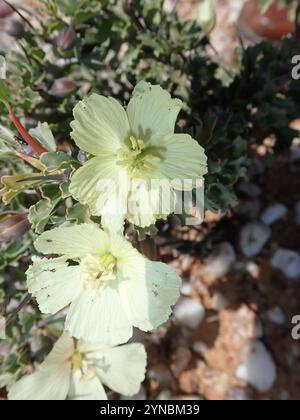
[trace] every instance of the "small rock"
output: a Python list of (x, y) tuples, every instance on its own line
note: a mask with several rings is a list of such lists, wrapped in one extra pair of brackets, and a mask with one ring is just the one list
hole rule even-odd
[(295, 207), (295, 220), (298, 226), (299, 225), (300, 227), (300, 202), (298, 202)]
[(239, 213), (243, 216), (250, 220), (254, 220), (257, 219), (260, 213), (261, 209), (261, 203), (259, 199), (247, 199), (249, 200), (242, 201), (239, 205)]
[(259, 254), (269, 239), (271, 235), (271, 231), (269, 227), (262, 223), (257, 222), (253, 222), (243, 227), (241, 234), (240, 244), (242, 251), (246, 257), (253, 257)]
[(161, 387), (166, 386), (168, 386), (172, 380), (172, 375), (168, 368), (165, 365), (161, 364), (162, 365), (158, 365), (153, 368), (148, 370), (147, 375), (148, 379), (158, 383)]
[(211, 255), (205, 260), (205, 271), (209, 273), (217, 279), (227, 274), (235, 261), (236, 261), (236, 255), (233, 246), (228, 242), (224, 242), (219, 244), (216, 248), (215, 252)]
[(188, 348), (184, 347), (179, 347), (176, 351), (172, 356), (172, 358), (171, 369), (175, 376), (177, 377), (180, 373), (186, 369), (190, 362), (192, 357), (192, 353), (191, 352)]
[(277, 250), (272, 259), (271, 262), (272, 267), (279, 269), (287, 278), (295, 278), (300, 277), (300, 256), (297, 252), (290, 250), (281, 248)]
[(172, 395), (170, 390), (162, 390), (158, 395), (156, 398), (156, 400), (166, 400), (166, 401), (171, 399)]
[(190, 282), (186, 280), (185, 279), (182, 283), (180, 291), (182, 295), (187, 296), (191, 296), (193, 291), (193, 290), (192, 286)]
[(207, 350), (207, 346), (204, 342), (200, 341), (195, 341), (192, 346), (192, 350), (196, 353), (201, 354), (199, 355), (204, 355), (205, 351)]
[(193, 329), (197, 328), (203, 320), (205, 316), (205, 309), (201, 303), (194, 300), (190, 298), (181, 298), (177, 304), (174, 309), (174, 316), (176, 320), (184, 326)]
[(241, 182), (238, 187), (238, 191), (251, 198), (256, 198), (260, 196), (262, 192), (260, 188), (257, 184), (249, 182)]
[(250, 400), (254, 400), (254, 393), (250, 387), (244, 387), (246, 388), (238, 387), (233, 387), (228, 390), (228, 391), (225, 396), (225, 400), (228, 401), (237, 401)]
[(156, 398), (156, 400), (168, 400), (166, 401), (175, 400), (188, 400), (186, 401), (193, 400), (202, 400), (204, 399), (197, 395), (172, 395), (171, 391), (169, 390), (162, 390)]
[(281, 203), (276, 203), (272, 205), (265, 209), (261, 216), (261, 221), (265, 224), (269, 226), (283, 218), (288, 212), (288, 210), (286, 206)]
[(270, 390), (274, 384), (276, 380), (276, 367), (273, 359), (271, 355), (268, 351), (263, 343), (259, 341), (254, 341), (252, 346), (244, 349), (245, 362), (237, 368), (236, 373), (237, 378), (245, 381), (251, 385), (260, 392), (266, 392)]
[(257, 264), (253, 261), (248, 261), (246, 265), (246, 271), (254, 278), (258, 278), (260, 274), (260, 268), (258, 264)]
[(277, 307), (272, 308), (267, 312), (267, 316), (270, 321), (278, 325), (283, 325), (285, 322), (285, 316), (282, 310), (279, 306), (275, 306)]
[(280, 400), (285, 401), (287, 401), (291, 399), (291, 397), (288, 391), (289, 390), (283, 390), (281, 391), (279, 396)]
[(174, 395), (176, 396), (172, 397), (172, 400), (192, 401), (192, 400), (196, 401), (198, 400), (202, 400), (204, 399), (197, 395)]
[(179, 386), (182, 391), (187, 394), (194, 395), (196, 394), (202, 396), (207, 400), (224, 400), (225, 395), (228, 390), (230, 381), (230, 377), (226, 373), (216, 369), (212, 369), (203, 365), (203, 366), (183, 372), (180, 376), (179, 381)]
[(221, 311), (225, 309), (229, 306), (229, 302), (227, 298), (221, 293), (219, 292), (215, 292), (212, 298), (212, 308), (217, 311)]

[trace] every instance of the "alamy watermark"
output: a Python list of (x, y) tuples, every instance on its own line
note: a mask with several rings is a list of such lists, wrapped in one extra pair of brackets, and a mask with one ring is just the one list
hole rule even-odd
[(186, 225), (193, 226), (201, 224), (204, 218), (204, 186), (203, 179), (150, 179), (146, 180), (142, 179), (134, 179), (130, 180), (120, 178), (116, 180), (112, 179), (103, 179), (99, 181), (96, 188), (99, 195), (97, 203), (97, 208), (100, 214), (104, 213), (113, 216), (120, 214), (137, 216), (146, 219), (150, 215), (156, 215), (160, 218), (165, 218), (171, 214), (180, 215), (185, 221)]
[(294, 66), (292, 70), (292, 78), (295, 80), (299, 80), (300, 78), (300, 55), (296, 55), (292, 57), (292, 63)]
[(292, 338), (295, 340), (300, 340), (300, 315), (295, 315), (292, 319), (292, 323), (294, 326), (292, 330)]

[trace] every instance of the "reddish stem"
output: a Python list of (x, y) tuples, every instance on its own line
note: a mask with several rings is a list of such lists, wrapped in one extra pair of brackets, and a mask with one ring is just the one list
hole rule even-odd
[(12, 121), (19, 133), (29, 146), (39, 155), (43, 154), (44, 153), (48, 151), (35, 139), (30, 135), (14, 113), (11, 108), (8, 109), (10, 117)]

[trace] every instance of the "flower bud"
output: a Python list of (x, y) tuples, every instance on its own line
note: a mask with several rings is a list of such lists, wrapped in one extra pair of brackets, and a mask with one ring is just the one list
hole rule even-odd
[(76, 84), (74, 80), (73, 79), (68, 77), (63, 77), (65, 78), (56, 79), (53, 84), (49, 92), (50, 94), (54, 96), (63, 97), (68, 95), (73, 92), (76, 88)]
[(0, 19), (5, 18), (11, 14), (13, 13), (13, 9), (6, 3), (2, 0), (0, 0)]
[(24, 234), (24, 233), (30, 229), (30, 224), (26, 213), (20, 212), (4, 212), (0, 214), (0, 243), (4, 242), (8, 242), (18, 238)]
[(76, 34), (72, 26), (68, 26), (70, 27), (63, 28), (59, 33), (56, 40), (57, 47), (62, 50), (67, 50), (71, 48), (74, 44), (76, 36)]

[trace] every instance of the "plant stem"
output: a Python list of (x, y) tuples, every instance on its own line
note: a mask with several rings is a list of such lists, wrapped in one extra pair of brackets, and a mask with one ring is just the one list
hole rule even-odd
[(17, 8), (8, 1), (7, 0), (3, 0), (13, 11), (17, 13), (22, 20), (29, 26), (30, 26), (31, 29), (35, 30), (34, 26), (31, 23)]
[(38, 143), (38, 141), (31, 136), (16, 116), (10, 107), (8, 109), (10, 117), (15, 126), (19, 133), (30, 147), (39, 155), (43, 154), (44, 153), (48, 151), (43, 147), (43, 146)]
[(17, 315), (21, 310), (24, 307), (29, 303), (32, 297), (32, 295), (28, 293), (27, 293), (25, 297), (21, 302), (17, 308), (7, 317), (5, 324), (5, 328), (7, 328), (11, 323)]

